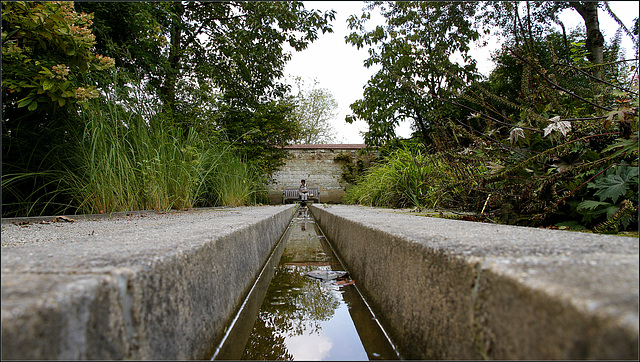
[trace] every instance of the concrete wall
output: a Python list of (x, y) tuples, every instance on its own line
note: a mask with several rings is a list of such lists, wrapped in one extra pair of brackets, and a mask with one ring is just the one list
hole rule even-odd
[(19, 220), (32, 222), (24, 225), (14, 225), (15, 220), (2, 219), (2, 359), (40, 360), (45, 359), (92, 359), (177, 360), (210, 359), (216, 347), (273, 248), (293, 216), (294, 206), (281, 206), (191, 210), (187, 212), (155, 213), (132, 213), (111, 218), (87, 215), (72, 223), (39, 223), (52, 218)]
[[(632, 238), (469, 222), (407, 215), (393, 210), (341, 205), (312, 205), (312, 213), (380, 321), (406, 359), (627, 359), (638, 360), (638, 315), (639, 251), (637, 238)], [(32, 223), (18, 226), (10, 220), (2, 219), (2, 359), (209, 359), (268, 256), (293, 215), (293, 205), (280, 206), (191, 210), (187, 212), (155, 213), (132, 213), (111, 218), (87, 215), (75, 222), (41, 224), (38, 218), (27, 219)]]
[(479, 223), (402, 214), (393, 210), (341, 205), (312, 205), (310, 210), (368, 302), (405, 359), (497, 359), (520, 360), (573, 359), (638, 359), (638, 286), (639, 278), (638, 239), (634, 238)]
[(358, 152), (365, 145), (295, 145), (284, 147), (290, 152), (291, 157), (282, 168), (273, 175), (274, 183), (269, 186), (269, 198), (271, 204), (277, 204), (282, 202), (282, 190), (288, 186), (298, 187), (301, 179), (305, 179), (308, 185), (320, 188), (320, 203), (340, 203), (344, 195), (346, 185), (341, 179), (343, 162), (334, 160), (339, 155), (346, 154), (351, 156), (354, 161)]

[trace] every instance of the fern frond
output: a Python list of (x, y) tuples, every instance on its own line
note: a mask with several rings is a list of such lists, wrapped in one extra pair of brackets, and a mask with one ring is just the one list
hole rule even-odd
[(638, 208), (632, 204), (634, 203), (627, 199), (620, 203), (620, 208), (612, 217), (605, 221), (597, 225), (593, 229), (593, 231), (598, 233), (611, 232), (609, 231), (617, 232), (619, 224), (625, 216), (626, 217), (637, 215)]

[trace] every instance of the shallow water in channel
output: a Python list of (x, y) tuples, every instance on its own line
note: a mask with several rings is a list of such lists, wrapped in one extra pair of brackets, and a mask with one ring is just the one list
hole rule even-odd
[(352, 360), (399, 359), (398, 354), (366, 304), (357, 288), (357, 281), (349, 286), (350, 279), (338, 281), (323, 281), (305, 276), (309, 271), (324, 270), (346, 271), (306, 208), (300, 208), (277, 246), (237, 317), (212, 359), (223, 360)]

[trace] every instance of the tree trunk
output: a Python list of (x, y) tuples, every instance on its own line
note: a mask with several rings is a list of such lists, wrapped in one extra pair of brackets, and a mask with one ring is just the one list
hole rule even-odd
[[(570, 4), (582, 17), (585, 23), (587, 36), (586, 42), (586, 46), (589, 53), (588, 58), (592, 63), (597, 65), (602, 64), (604, 59), (603, 52), (604, 38), (600, 30), (597, 10), (599, 2), (591, 2), (587, 1), (579, 2), (571, 1)], [(602, 70), (598, 67), (595, 76), (598, 78), (602, 79)]]
[(415, 110), (416, 115), (415, 120), (421, 135), (424, 144), (427, 144), (429, 139), (428, 131), (424, 121), (418, 109)]
[(173, 109), (176, 99), (176, 86), (179, 73), (181, 58), (181, 43), (183, 22), (184, 6), (181, 2), (178, 2), (173, 5), (173, 18), (170, 27), (170, 46), (168, 58), (168, 67), (161, 91), (163, 98), (163, 107), (165, 111), (169, 111)]

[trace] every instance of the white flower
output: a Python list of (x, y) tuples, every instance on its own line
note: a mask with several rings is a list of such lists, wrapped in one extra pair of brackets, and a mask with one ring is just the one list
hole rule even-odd
[(547, 137), (553, 130), (561, 132), (563, 136), (566, 136), (567, 134), (571, 129), (571, 123), (568, 121), (560, 121), (560, 116), (556, 116), (548, 120), (552, 123), (544, 129), (544, 137)]
[(505, 166), (503, 166), (499, 164), (493, 162), (489, 162), (489, 166), (488, 164), (487, 168), (491, 169), (491, 174), (496, 174), (500, 172), (505, 169)]
[(522, 128), (518, 127), (511, 129), (509, 138), (512, 145), (518, 142), (519, 138), (525, 138), (524, 132)]
[(466, 118), (469, 120), (476, 118), (480, 118), (481, 116), (481, 114), (476, 112), (477, 113), (473, 113)]

